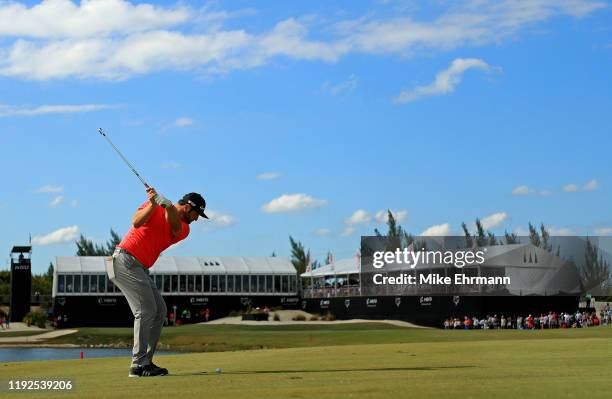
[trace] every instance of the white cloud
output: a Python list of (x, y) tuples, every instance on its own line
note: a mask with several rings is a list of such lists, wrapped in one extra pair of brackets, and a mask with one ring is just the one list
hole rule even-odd
[[(242, 12), (212, 10), (209, 5), (199, 9), (181, 5), (165, 7), (144, 3), (136, 5), (123, 0), (90, 0), (77, 3), (67, 0), (47, 0), (29, 7), (13, 1), (0, 1), (0, 76), (42, 80), (73, 77), (81, 78), (122, 79), (161, 70), (197, 71), (207, 73), (226, 73), (233, 70), (260, 67), (270, 63), (275, 58), (312, 61), (336, 62), (346, 55), (361, 54), (410, 56), (416, 53), (448, 52), (462, 48), (502, 43), (528, 27), (558, 16), (582, 17), (606, 6), (604, 2), (593, 0), (536, 0), (528, 2), (481, 0), (452, 5), (434, 15), (417, 20), (403, 16), (383, 18), (370, 14), (354, 19), (329, 23), (326, 19), (309, 16), (289, 18), (256, 32), (250, 32), (240, 25), (228, 30), (220, 21)], [(451, 89), (457, 83), (449, 77), (448, 84), (441, 81), (418, 94), (430, 94)]]
[(181, 117), (181, 118), (176, 119), (175, 123), (174, 121), (175, 126), (180, 127), (184, 127), (189, 126), (194, 124), (194, 120), (190, 118), (185, 117)]
[(257, 177), (258, 180), (274, 180), (279, 178), (280, 176), (280, 174), (276, 172), (267, 172), (265, 173), (259, 174)]
[(401, 17), (385, 20), (364, 17), (353, 21), (344, 21), (336, 25), (337, 29), (348, 36), (349, 43), (357, 49), (364, 52), (379, 53), (392, 52), (408, 54), (421, 49), (451, 50), (461, 46), (478, 46), (490, 43), (499, 43), (523, 29), (558, 15), (568, 15), (578, 18), (582, 17), (598, 9), (607, 7), (605, 2), (572, 0), (556, 2), (546, 0), (524, 1), (519, 2), (512, 0), (479, 0), (469, 2), (463, 6), (454, 1), (448, 10), (431, 21), (417, 21), (408, 17)]
[(62, 196), (57, 196), (49, 203), (49, 207), (55, 207), (62, 203), (64, 199), (64, 197)]
[(552, 195), (552, 191), (548, 190), (543, 190), (539, 192), (539, 195), (542, 196), (548, 196)]
[(566, 192), (574, 192), (578, 191), (578, 186), (575, 184), (567, 184), (563, 186), (563, 190)]
[(230, 215), (226, 214), (210, 209), (205, 212), (209, 217), (211, 222), (218, 227), (228, 227), (236, 223), (236, 221), (234, 217)]
[(421, 232), (420, 236), (444, 236), (449, 235), (450, 231), (450, 225), (447, 223), (443, 223), (445, 224), (434, 225)]
[(274, 199), (268, 203), (262, 206), (262, 210), (267, 213), (279, 213), (292, 212), (309, 208), (317, 208), (326, 204), (327, 200), (316, 199), (309, 195), (302, 193), (296, 194), (286, 194)]
[(191, 10), (183, 7), (165, 8), (148, 4), (134, 5), (128, 1), (120, 0), (97, 0), (81, 1), (79, 5), (69, 0), (47, 0), (30, 7), (16, 2), (10, 1), (0, 3), (0, 36), (11, 37), (26, 37), (44, 39), (62, 39), (81, 38), (99, 36), (108, 36), (112, 34), (124, 34), (173, 26), (186, 21), (190, 18)]
[(331, 234), (331, 230), (327, 228), (318, 228), (315, 233), (320, 236), (327, 236)]
[(531, 191), (528, 186), (524, 185), (520, 185), (522, 186), (518, 186), (512, 190), (512, 195), (518, 195), (516, 196), (523, 195), (528, 195)]
[(330, 94), (334, 96), (345, 93), (349, 93), (353, 91), (357, 88), (358, 84), (358, 79), (355, 74), (351, 74), (347, 80), (336, 84), (334, 84), (328, 81), (324, 82), (322, 89), (325, 92)]
[(524, 196), (532, 194), (535, 194), (543, 197), (552, 195), (554, 193), (550, 190), (546, 189), (538, 191), (538, 190), (529, 187), (525, 185), (520, 185), (522, 186), (518, 186), (512, 190), (512, 195), (519, 196)]
[(23, 116), (27, 117), (61, 113), (79, 113), (90, 112), (120, 107), (119, 105), (103, 104), (92, 104), (70, 105), (45, 105), (34, 107), (20, 107), (4, 105), (0, 104), (0, 117)]
[(485, 230), (491, 229), (497, 226), (507, 219), (507, 213), (505, 212), (498, 212), (500, 213), (495, 213), (485, 217), (481, 220), (482, 225)]
[(182, 165), (181, 164), (177, 162), (172, 162), (169, 161), (162, 163), (161, 167), (164, 169), (177, 169), (181, 168)]
[(551, 236), (569, 236), (577, 234), (571, 229), (566, 227), (563, 227), (559, 228), (552, 226), (554, 227), (551, 227), (547, 228), (547, 230)]
[(348, 219), (344, 220), (347, 225), (351, 225), (362, 224), (370, 222), (372, 218), (370, 214), (366, 211), (362, 209), (357, 209)]
[(32, 243), (35, 245), (42, 245), (40, 246), (67, 243), (74, 241), (76, 239), (79, 232), (79, 227), (75, 225), (75, 226), (61, 228), (50, 233), (46, 235), (37, 235), (32, 238)]
[[(407, 218), (408, 214), (407, 210), (390, 210), (397, 223), (400, 223), (404, 222)], [(375, 220), (380, 223), (383, 224), (387, 223), (388, 219), (388, 211), (386, 210), (380, 210), (376, 213), (375, 218)]]
[(582, 189), (585, 191), (591, 191), (596, 190), (599, 186), (599, 184), (597, 180), (596, 179), (592, 179), (584, 185)]
[(64, 191), (62, 186), (45, 185), (36, 190), (36, 192), (41, 193), (56, 193)]
[(482, 60), (473, 58), (467, 59), (458, 58), (453, 60), (450, 66), (437, 74), (434, 82), (426, 86), (419, 86), (413, 89), (407, 90), (402, 90), (400, 94), (394, 98), (394, 102), (399, 103), (405, 103), (414, 101), (423, 97), (447, 94), (453, 92), (455, 88), (461, 81), (462, 76), (464, 72), (470, 69), (479, 69), (488, 72), (493, 68)]
[(354, 234), (356, 230), (355, 227), (351, 226), (346, 226), (348, 227), (345, 227), (341, 234), (341, 237), (344, 237), (349, 236)]
[(594, 232), (599, 235), (612, 235), (612, 227), (598, 227), (594, 229)]

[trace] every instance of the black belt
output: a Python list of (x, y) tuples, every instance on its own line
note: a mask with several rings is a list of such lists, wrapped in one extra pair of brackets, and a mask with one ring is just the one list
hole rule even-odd
[(116, 248), (113, 254), (122, 253), (131, 256), (138, 266), (142, 267), (148, 275), (150, 273), (148, 269), (142, 265), (138, 259), (128, 251), (123, 248), (117, 247)]
[(130, 252), (122, 248), (118, 247), (116, 247), (114, 252), (117, 253), (121, 253), (126, 254), (132, 256), (133, 256)]

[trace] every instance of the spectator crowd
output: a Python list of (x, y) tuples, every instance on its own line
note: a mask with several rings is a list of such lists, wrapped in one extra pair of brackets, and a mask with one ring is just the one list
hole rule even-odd
[(447, 318), (443, 323), (444, 329), (510, 329), (529, 330), (563, 328), (582, 328), (603, 325), (612, 325), (612, 308), (607, 307), (598, 314), (594, 311), (577, 311), (572, 313), (566, 312), (557, 313), (552, 311), (547, 314), (543, 313), (539, 315), (528, 314), (527, 316), (489, 315), (483, 318), (464, 316), (463, 319), (459, 318)]

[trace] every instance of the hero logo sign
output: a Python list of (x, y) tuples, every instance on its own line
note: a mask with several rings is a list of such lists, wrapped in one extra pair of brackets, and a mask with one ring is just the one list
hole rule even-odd
[(117, 298), (111, 297), (99, 297), (98, 300), (97, 299), (99, 305), (115, 305), (117, 302)]
[(368, 307), (376, 307), (377, 305), (377, 299), (375, 298), (368, 298), (366, 301), (367, 308)]
[(320, 308), (328, 308), (330, 303), (330, 300), (326, 299), (324, 299), (320, 301)]
[(430, 306), (432, 303), (433, 298), (431, 297), (420, 297), (420, 305), (423, 306)]
[(288, 305), (294, 305), (298, 303), (299, 302), (299, 298), (297, 297), (292, 297), (286, 298), (288, 297), (282, 297), (281, 300), (281, 304)]

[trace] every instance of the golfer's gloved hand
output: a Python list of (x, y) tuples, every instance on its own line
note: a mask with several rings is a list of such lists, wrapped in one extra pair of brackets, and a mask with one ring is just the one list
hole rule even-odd
[(164, 207), (162, 208), (167, 208), (173, 206), (173, 203), (162, 195), (161, 194), (157, 194), (154, 199), (154, 200), (157, 205)]

